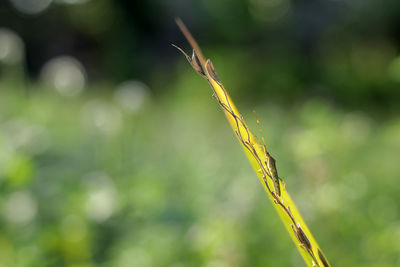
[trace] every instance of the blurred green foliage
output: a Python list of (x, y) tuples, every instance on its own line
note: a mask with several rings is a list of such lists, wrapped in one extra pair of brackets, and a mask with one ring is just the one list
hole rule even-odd
[[(149, 101), (135, 114), (126, 113), (109, 92), (98, 93), (89, 92), (78, 98), (66, 99), (45, 88), (34, 87), (28, 97), (18, 86), (2, 83), (0, 97), (0, 128), (1, 234), (0, 238), (1, 264), (7, 266), (292, 266), (303, 264), (251, 170), (233, 135), (200, 77), (190, 74), (173, 84), (177, 97)], [(399, 200), (397, 150), (400, 146), (400, 117), (395, 116), (379, 122), (362, 112), (342, 110), (320, 99), (311, 99), (290, 108), (270, 103), (256, 107), (262, 122), (267, 142), (277, 159), (280, 172), (304, 216), (333, 265), (344, 266), (395, 266), (399, 261)], [(250, 122), (252, 106), (244, 105), (240, 107)], [(101, 123), (96, 123), (98, 114), (102, 114)]]
[(251, 111), (256, 108), (270, 150), (276, 159), (279, 172), (313, 233), (333, 266), (396, 266), (400, 264), (400, 197), (398, 155), (400, 144), (399, 85), (400, 81), (399, 28), (400, 1), (334, 1), (244, 0), (222, 1), (129, 1), (93, 0), (74, 5), (62, 0), (53, 2), (46, 10), (34, 15), (20, 14), (8, 0), (0, 2), (0, 179), (0, 266), (141, 266), (208, 266), (303, 266), (303, 262), (269, 203), (243, 152), (201, 77), (196, 76), (180, 54), (170, 46), (171, 42), (187, 48), (173, 21), (174, 16), (182, 17), (202, 45), (206, 56), (212, 58), (221, 78), (253, 130), (258, 131)]

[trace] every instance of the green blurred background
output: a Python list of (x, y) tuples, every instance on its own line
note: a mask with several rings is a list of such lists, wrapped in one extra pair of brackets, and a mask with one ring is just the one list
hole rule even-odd
[(279, 172), (313, 233), (333, 266), (400, 266), (400, 170), (399, 166), (400, 132), (400, 2), (396, 0), (211, 0), (192, 1), (176, 0), (119, 1), (103, 0), (1, 0), (0, 9), (0, 266), (58, 266), (91, 267), (203, 266), (212, 267), (237, 266), (304, 266), (302, 260), (266, 196), (204, 80), (194, 72), (171, 42), (190, 52), (189, 47), (174, 22), (175, 17), (181, 17), (199, 41), (206, 56), (211, 58), (222, 80), (253, 130), (258, 133), (252, 110), (257, 110), (268, 146), (276, 159)]

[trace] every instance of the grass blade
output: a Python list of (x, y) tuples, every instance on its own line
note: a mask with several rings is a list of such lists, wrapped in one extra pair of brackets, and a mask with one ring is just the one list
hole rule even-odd
[(220, 80), (211, 61), (205, 59), (197, 43), (181, 20), (177, 18), (176, 22), (193, 49), (192, 57), (190, 57), (180, 48), (174, 45), (178, 49), (184, 54), (189, 62), (196, 71), (209, 82), (213, 90), (213, 97), (217, 100), (244, 150), (261, 183), (264, 187), (268, 196), (299, 251), (308, 266), (318, 266), (325, 267), (330, 266), (321, 249), (300, 214), (290, 196), (286, 190), (285, 184), (278, 176), (274, 159), (268, 151), (264, 141), (258, 141), (251, 132)]

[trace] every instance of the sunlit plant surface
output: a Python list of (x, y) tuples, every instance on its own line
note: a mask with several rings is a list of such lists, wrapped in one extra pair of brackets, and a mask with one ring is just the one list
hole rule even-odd
[[(224, 112), (246, 154), (280, 217), (308, 266), (321, 266), (328, 267), (329, 263), (323, 253), (304, 221), (292, 200), (286, 190), (285, 182), (279, 177), (276, 165), (276, 161), (272, 156), (268, 150), (263, 136), (259, 139), (255, 138), (245, 121), (242, 115), (240, 114), (222, 83), (211, 61), (205, 59), (197, 43), (193, 38), (181, 20), (177, 18), (177, 23), (180, 28), (191, 45), (194, 51), (191, 58), (180, 48), (174, 45), (179, 50), (183, 53), (196, 72), (208, 81), (213, 90), (213, 96), (217, 101)], [(258, 125), (259, 121), (255, 113)], [(261, 134), (263, 133), (259, 124)]]

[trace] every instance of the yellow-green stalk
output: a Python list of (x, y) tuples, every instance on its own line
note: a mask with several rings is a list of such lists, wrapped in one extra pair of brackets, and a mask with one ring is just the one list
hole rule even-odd
[(205, 59), (197, 43), (180, 19), (176, 20), (179, 27), (194, 50), (191, 58), (183, 50), (176, 46), (186, 57), (189, 62), (196, 71), (209, 82), (213, 90), (213, 96), (218, 102), (222, 108), (230, 124), (246, 154), (260, 181), (266, 190), (267, 194), (299, 251), (308, 266), (318, 266), (325, 267), (330, 266), (322, 251), (300, 214), (291, 198), (285, 188), (285, 184), (278, 176), (275, 164), (275, 161), (267, 149), (263, 138), (261, 143), (256, 139), (250, 130), (222, 84), (210, 60)]

